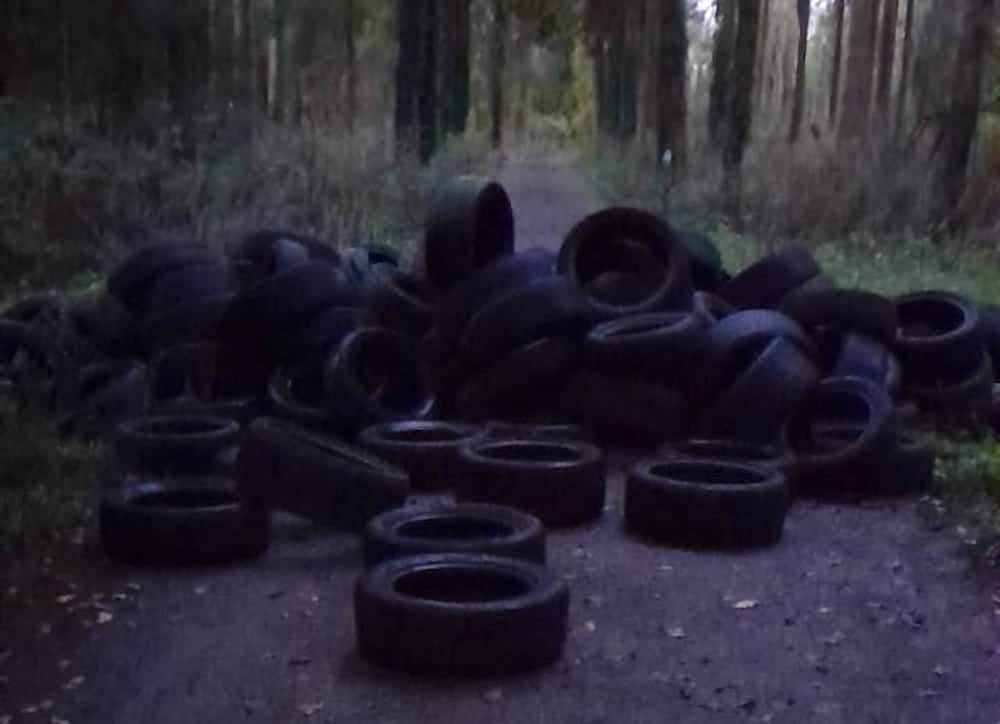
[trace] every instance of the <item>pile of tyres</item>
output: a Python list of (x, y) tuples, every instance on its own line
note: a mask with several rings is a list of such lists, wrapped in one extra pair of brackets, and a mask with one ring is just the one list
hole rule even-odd
[(917, 423), (986, 430), (991, 423), (994, 376), (1000, 350), (1000, 314), (947, 291), (918, 291), (896, 298), (837, 286), (805, 247), (790, 244), (731, 276), (712, 241), (639, 209), (614, 207), (581, 219), (556, 252), (539, 247), (515, 251), (514, 215), (504, 188), (488, 179), (464, 175), (449, 182), (435, 197), (414, 270), (405, 270), (389, 247), (334, 247), (288, 231), (257, 231), (220, 254), (201, 243), (156, 243), (137, 249), (110, 271), (103, 290), (71, 302), (56, 294), (33, 296), (12, 306), (0, 317), (0, 394), (48, 410), (65, 435), (109, 439), (111, 459), (99, 509), (100, 542), (111, 559), (134, 564), (198, 564), (256, 557), (269, 547), (271, 513), (278, 510), (363, 539), (366, 570), (355, 588), (355, 621), (360, 652), (375, 663), (419, 674), (509, 674), (557, 661), (566, 639), (569, 595), (564, 581), (546, 566), (546, 532), (594, 524), (606, 514), (607, 450), (628, 450), (623, 515), (626, 532), (654, 544), (735, 549), (779, 542), (789, 506), (796, 498), (848, 500), (921, 494), (932, 484), (935, 453), (914, 431)]

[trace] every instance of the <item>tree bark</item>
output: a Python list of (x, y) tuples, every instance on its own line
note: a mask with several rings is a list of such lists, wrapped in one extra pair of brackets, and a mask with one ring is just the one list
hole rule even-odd
[(810, 18), (811, 4), (810, 0), (797, 0), (797, 11), (799, 31), (798, 37), (794, 95), (789, 136), (789, 142), (793, 144), (799, 139), (804, 111), (806, 83), (806, 67), (808, 43), (808, 33)]
[(686, 98), (688, 41), (686, 27), (686, 5), (684, 0), (664, 0), (661, 18), (661, 42), (658, 78), (657, 160), (661, 158), (668, 148), (672, 153), (672, 172), (675, 178), (683, 175), (687, 162), (687, 103)]
[(490, 59), (488, 75), (488, 79), (490, 102), (490, 137), (493, 148), (497, 149), (501, 147), (503, 142), (503, 126), (504, 76), (507, 33), (508, 35), (508, 15), (507, 0), (492, 0), (492, 26), (490, 36)]
[(358, 110), (358, 76), (356, 42), (356, 13), (355, 0), (344, 0), (343, 13), (346, 87), (345, 92), (345, 112), (348, 130), (354, 131)]
[(417, 103), (421, 53), (422, 3), (417, 0), (398, 0), (397, 18), (398, 57), (395, 75), (395, 137), (397, 150), (401, 150), (413, 143), (418, 121)]
[(845, 14), (845, 0), (835, 0), (834, 12), (835, 18), (832, 67), (830, 89), (828, 123), (830, 128), (834, 127), (837, 121), (840, 95), (840, 79), (843, 60), (843, 41)]
[(282, 30), (280, 0), (269, 0), (268, 5), (267, 58), (266, 89), (266, 106), (269, 117), (273, 120), (279, 120), (279, 110), (281, 106), (280, 91), (280, 71), (279, 64), (281, 53), (281, 40)]
[(718, 26), (714, 40), (712, 60), (712, 78), (709, 93), (708, 126), (709, 136), (713, 147), (720, 148), (726, 135), (725, 125), (727, 105), (733, 73), (733, 57), (736, 34), (736, 15), (735, 0), (717, 0), (716, 7)]
[(758, 18), (758, 34), (755, 55), (756, 69), (753, 74), (756, 79), (755, 88), (756, 99), (753, 103), (759, 112), (767, 102), (768, 93), (773, 89), (773, 75), (771, 85), (765, 82), (769, 71), (768, 56), (770, 37), (770, 0), (758, 0), (760, 7)]
[(971, 149), (977, 131), (985, 61), (991, 38), (992, 28), (993, 0), (965, 0), (961, 4), (964, 8), (957, 58), (951, 81), (951, 96), (948, 117), (942, 127), (943, 135), (940, 150), (940, 160), (935, 180), (936, 190), (936, 218), (945, 221), (954, 229), (957, 210), (965, 189)]
[(745, 68), (746, 72), (735, 75), (730, 91), (728, 103), (728, 124), (723, 156), (723, 198), (736, 222), (740, 224), (741, 214), (742, 180), (741, 167), (752, 124), (753, 109), (754, 65), (758, 35), (759, 0), (738, 0), (737, 29), (733, 68)]
[(465, 131), (469, 111), (470, 93), (470, 0), (444, 0), (443, 43), (445, 60), (442, 66), (442, 86), (444, 106), (442, 113), (443, 128), (447, 134), (462, 135)]
[(887, 131), (890, 122), (889, 111), (893, 73), (895, 58), (896, 32), (898, 16), (898, 0), (883, 0), (883, 10), (876, 91), (876, 108), (883, 131)]
[(244, 15), (244, 0), (233, 0), (232, 17), (232, 64), (231, 68), (232, 80), (232, 92), (235, 97), (241, 100), (245, 99), (246, 91), (244, 83), (244, 71), (247, 61), (243, 37), (245, 24)]
[(912, 60), (912, 38), (914, 18), (914, 0), (907, 0), (902, 51), (901, 70), (897, 95), (897, 102), (895, 122), (895, 136), (898, 142), (902, 134), (906, 115)]
[(879, 0), (855, 1), (852, 10), (848, 43), (847, 71), (843, 102), (844, 109), (839, 126), (839, 137), (843, 140), (858, 140), (866, 134), (870, 127), (874, 70), (876, 63), (876, 47)]
[(436, 150), (438, 141), (437, 126), (437, 40), (438, 0), (423, 0), (423, 19), (421, 43), (422, 47), (422, 55), (420, 67), (418, 109), (420, 124), (420, 158), (424, 163), (428, 162)]

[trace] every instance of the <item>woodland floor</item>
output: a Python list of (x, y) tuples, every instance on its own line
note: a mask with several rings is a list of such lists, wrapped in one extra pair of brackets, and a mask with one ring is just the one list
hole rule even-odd
[[(1000, 616), (995, 615), (990, 582), (975, 571), (954, 530), (930, 525), (916, 503), (840, 507), (797, 504), (789, 515), (783, 541), (774, 548), (746, 554), (699, 553), (644, 545), (625, 536), (621, 528), (622, 477), (611, 475), (607, 511), (600, 526), (550, 536), (550, 564), (570, 582), (570, 636), (563, 660), (548, 671), (502, 681), (424, 682), (385, 673), (364, 663), (355, 652), (351, 596), (361, 564), (360, 542), (351, 536), (330, 535), (283, 517), (277, 522), (272, 550), (262, 560), (220, 569), (166, 572), (110, 569), (95, 555), (85, 554), (71, 576), (53, 573), (44, 586), (46, 598), (25, 612), (0, 595), (0, 712), (0, 722), (131, 724), (266, 722), (649, 724), (668, 722), (802, 722), (997, 724), (1000, 720)], [(573, 222), (600, 202), (570, 163), (508, 163), (500, 174), (514, 201), (521, 245), (556, 244)]]

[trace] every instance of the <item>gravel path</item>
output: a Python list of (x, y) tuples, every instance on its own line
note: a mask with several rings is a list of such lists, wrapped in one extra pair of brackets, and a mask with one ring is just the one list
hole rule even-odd
[[(571, 632), (564, 659), (549, 671), (502, 681), (420, 682), (375, 670), (355, 654), (350, 592), (362, 560), (356, 538), (326, 534), (284, 519), (277, 527), (273, 549), (263, 560), (236, 567), (188, 572), (94, 571), (91, 582), (76, 591), (76, 604), (98, 589), (107, 608), (52, 612), (53, 631), (47, 637), (37, 628), (5, 631), (0, 614), (0, 652), (8, 645), (12, 655), (0, 659), (0, 722), (71, 722), (75, 724), (230, 724), (234, 722), (362, 722), (374, 724), (662, 724), (666, 722), (755, 722), (885, 724), (997, 724), (1000, 720), (1000, 641), (989, 588), (975, 576), (952, 530), (934, 531), (918, 516), (916, 503), (844, 507), (798, 505), (789, 516), (784, 539), (776, 548), (745, 554), (697, 553), (642, 545), (621, 532), (621, 476), (612, 475), (608, 509), (601, 526), (550, 536), (550, 564), (570, 582)], [(569, 164), (520, 164), (503, 169), (526, 244), (556, 244), (572, 222), (599, 204), (597, 197)], [(21, 715), (21, 707), (52, 704), (42, 712)]]

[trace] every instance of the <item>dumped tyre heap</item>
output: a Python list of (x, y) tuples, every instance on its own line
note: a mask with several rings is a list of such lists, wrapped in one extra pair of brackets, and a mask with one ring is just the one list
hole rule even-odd
[[(624, 527), (648, 542), (729, 549), (772, 544), (780, 539), (789, 502), (795, 497), (843, 499), (917, 494), (931, 483), (934, 453), (911, 433), (915, 419), (970, 428), (989, 424), (1000, 314), (950, 293), (924, 290), (893, 299), (836, 285), (802, 246), (787, 246), (730, 277), (711, 241), (635, 208), (610, 208), (579, 221), (558, 250), (514, 249), (514, 219), (507, 195), (496, 182), (460, 176), (442, 190), (431, 209), (417, 272), (405, 271), (387, 248), (332, 248), (289, 232), (264, 231), (249, 236), (222, 256), (196, 243), (155, 244), (138, 249), (111, 271), (104, 290), (70, 305), (57, 295), (34, 296), (9, 308), (0, 322), (0, 393), (49, 409), (63, 434), (112, 439), (115, 475), (105, 485), (99, 519), (102, 545), (111, 558), (135, 564), (200, 563), (258, 556), (269, 546), (270, 511), (290, 512), (323, 526), (363, 536), (366, 568), (354, 594), (359, 649), (376, 663), (422, 674), (499, 674), (546, 665), (559, 658), (567, 633), (568, 591), (546, 565), (545, 531), (597, 522), (605, 513), (606, 447), (640, 451), (626, 475)], [(408, 506), (408, 497), (439, 495), (437, 505)]]

